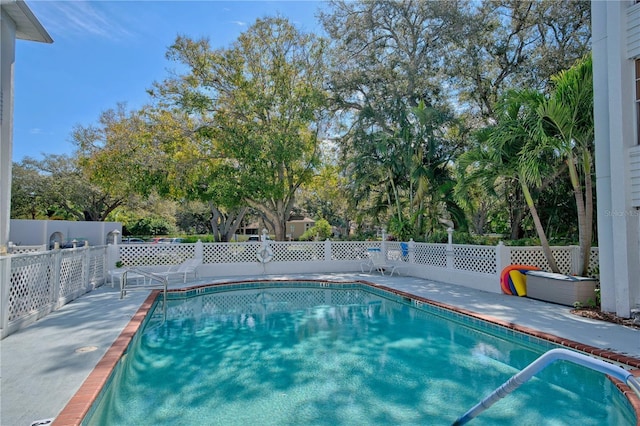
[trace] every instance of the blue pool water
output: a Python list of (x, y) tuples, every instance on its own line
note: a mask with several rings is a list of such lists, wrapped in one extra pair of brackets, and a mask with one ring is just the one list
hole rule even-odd
[[(180, 295), (171, 293), (164, 312), (159, 301), (84, 424), (94, 425), (448, 425), (492, 391), (547, 350), (553, 348), (551, 344), (437, 308), (354, 283), (331, 288), (322, 283), (273, 284), (257, 283), (235, 286), (233, 291), (212, 287)], [(636, 425), (635, 416), (628, 402), (604, 375), (560, 360), (473, 420), (473, 425)]]

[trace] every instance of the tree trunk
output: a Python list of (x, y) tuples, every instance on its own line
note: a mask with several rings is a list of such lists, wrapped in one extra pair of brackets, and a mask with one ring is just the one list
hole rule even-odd
[[(574, 158), (571, 156), (567, 161), (569, 168), (570, 180), (572, 185), (576, 207), (578, 222), (579, 243), (580, 251), (580, 257), (581, 261), (579, 266), (578, 275), (584, 275), (586, 271), (585, 264), (589, 260), (586, 256), (586, 238), (589, 230), (585, 229), (586, 223), (585, 199), (584, 199)], [(588, 269), (588, 264), (586, 266)]]
[(234, 210), (225, 215), (210, 201), (208, 203), (212, 214), (211, 223), (213, 237), (216, 242), (229, 242), (239, 227), (245, 215), (248, 208), (247, 207), (243, 207), (238, 210)]
[(224, 241), (229, 242), (236, 233), (241, 224), (248, 209), (249, 208), (245, 206), (236, 211), (235, 210), (227, 216), (224, 226)]
[(296, 188), (290, 186), (286, 196), (282, 199), (270, 200), (264, 202), (260, 202), (250, 199), (245, 199), (246, 203), (251, 207), (262, 214), (265, 222), (272, 226), (275, 236), (275, 240), (280, 241), (285, 241), (286, 237), (286, 226), (291, 214), (291, 210), (295, 200), (294, 196)]
[(510, 215), (511, 219), (510, 228), (510, 240), (517, 240), (521, 238), (523, 234), (522, 229), (522, 220), (524, 216), (524, 210), (520, 208), (515, 208), (517, 209), (513, 209)]
[(543, 252), (552, 272), (558, 273), (560, 272), (552, 253), (536, 208), (527, 185), (521, 181), (521, 185), (526, 202), (532, 215), (536, 230), (540, 240)]
[[(510, 179), (505, 185), (506, 200), (509, 207), (510, 229), (510, 240), (516, 240), (521, 239), (523, 235), (522, 222), (524, 215), (524, 206), (521, 197), (521, 191), (518, 190), (518, 185), (515, 179)], [(513, 196), (509, 196), (509, 188), (512, 188), (514, 193)]]
[(585, 221), (584, 225), (586, 229), (585, 232), (585, 238), (583, 250), (583, 275), (587, 275), (590, 262), (591, 246), (593, 235), (593, 184), (591, 172), (591, 153), (587, 151), (585, 155), (586, 156), (585, 173)]
[(583, 169), (585, 177), (585, 185), (584, 194), (581, 187), (575, 159), (571, 156), (567, 161), (571, 182), (573, 189), (577, 212), (578, 222), (579, 241), (581, 261), (577, 274), (583, 276), (587, 274), (589, 265), (590, 257), (592, 234), (593, 208), (591, 170), (590, 164), (591, 160), (590, 152), (586, 151), (583, 154)]
[(214, 204), (210, 201), (208, 202), (212, 215), (210, 222), (212, 230), (213, 240), (216, 242), (221, 242), (221, 235), (219, 225), (221, 213)]

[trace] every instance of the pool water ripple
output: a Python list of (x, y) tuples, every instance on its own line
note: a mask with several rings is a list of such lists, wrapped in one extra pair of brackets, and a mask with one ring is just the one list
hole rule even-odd
[[(301, 425), (449, 424), (499, 385), (550, 348), (546, 343), (537, 344), (531, 339), (510, 339), (490, 328), (472, 328), (429, 307), (417, 307), (378, 291), (372, 293), (362, 288), (336, 289), (298, 286), (294, 288), (248, 289), (169, 299), (164, 322), (160, 301), (140, 335), (136, 338), (91, 416), (84, 421), (88, 425), (196, 425)], [(557, 362), (474, 420), (476, 425), (635, 424), (635, 418), (627, 401), (605, 376), (566, 362)]]

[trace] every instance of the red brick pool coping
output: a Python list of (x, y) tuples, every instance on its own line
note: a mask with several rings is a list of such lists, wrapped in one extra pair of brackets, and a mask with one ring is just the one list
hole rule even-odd
[[(107, 382), (112, 372), (126, 351), (130, 343), (161, 291), (154, 289), (145, 300), (124, 329), (75, 394), (60, 413), (54, 420), (52, 424), (56, 426), (75, 426), (80, 425)], [(366, 281), (356, 280), (351, 282), (367, 285), (390, 292), (397, 295), (449, 310), (498, 325), (588, 354), (627, 365), (634, 368), (631, 372), (635, 377), (640, 377), (640, 359), (583, 344), (578, 342), (498, 319), (488, 315), (478, 313), (432, 300), (406, 292)], [(627, 385), (616, 379), (609, 377), (617, 387), (628, 399), (635, 412), (637, 420), (637, 426), (640, 426), (640, 399)], [(199, 285), (173, 290), (169, 292), (182, 292), (210, 286), (241, 284), (252, 282), (270, 282), (274, 280), (251, 280)], [(323, 280), (304, 280), (305, 282), (342, 283)], [(287, 280), (278, 280), (280, 284)]]

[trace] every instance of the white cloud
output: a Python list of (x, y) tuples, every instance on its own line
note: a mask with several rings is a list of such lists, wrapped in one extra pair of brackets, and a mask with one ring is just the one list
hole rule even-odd
[(237, 21), (231, 21), (232, 23), (237, 25), (240, 26), (246, 26), (247, 24), (247, 23), (243, 21), (239, 21), (235, 20)]
[(122, 13), (111, 13), (110, 8), (115, 3), (107, 2), (96, 2), (81, 0), (77, 1), (56, 1), (34, 2), (32, 8), (49, 32), (53, 34), (54, 39), (58, 36), (84, 36), (91, 35), (103, 38), (117, 40), (129, 38), (132, 34), (126, 27), (119, 22)]
[(40, 135), (45, 133), (42, 129), (38, 128), (31, 128), (30, 130), (29, 128), (29, 133), (35, 135)]

